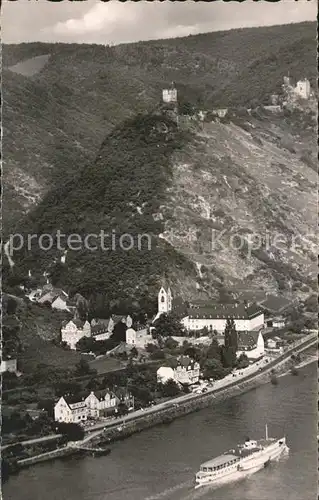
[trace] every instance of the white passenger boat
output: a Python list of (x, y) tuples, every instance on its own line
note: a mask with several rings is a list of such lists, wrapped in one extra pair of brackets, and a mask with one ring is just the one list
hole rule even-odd
[(230, 450), (219, 456), (201, 464), (200, 469), (197, 473), (195, 479), (195, 488), (206, 485), (239, 479), (257, 471), (266, 466), (272, 461), (278, 459), (289, 450), (285, 437), (278, 439), (268, 437), (268, 430), (266, 424), (266, 434), (265, 439), (255, 440), (246, 439), (245, 443), (237, 445), (235, 449)]

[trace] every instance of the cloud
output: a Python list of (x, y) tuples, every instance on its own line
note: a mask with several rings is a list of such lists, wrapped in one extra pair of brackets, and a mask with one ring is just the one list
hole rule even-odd
[(98, 31), (111, 32), (115, 26), (121, 26), (133, 23), (138, 17), (137, 12), (131, 8), (127, 8), (124, 3), (111, 2), (106, 4), (100, 3), (95, 5), (79, 19), (73, 18), (69, 19), (64, 22), (59, 22), (53, 27), (53, 31), (58, 34), (70, 36), (79, 35), (93, 34)]
[(216, 1), (211, 3), (197, 2), (162, 2), (132, 1), (120, 2), (113, 0), (106, 2), (89, 0), (80, 2), (49, 2), (45, 0), (30, 2), (21, 0), (17, 2), (3, 2), (2, 17), (2, 38), (5, 43), (15, 43), (32, 41), (90, 43), (113, 43), (130, 42), (158, 38), (166, 38), (242, 27), (284, 24), (316, 19), (317, 11), (317, 3), (313, 1), (299, 0), (296, 4), (295, 0), (282, 0), (276, 3), (246, 1), (241, 3)]

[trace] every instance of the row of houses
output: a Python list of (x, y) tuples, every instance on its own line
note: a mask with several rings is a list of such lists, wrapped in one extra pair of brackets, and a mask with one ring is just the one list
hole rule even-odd
[(92, 391), (86, 396), (81, 398), (74, 396), (62, 396), (55, 405), (54, 410), (54, 418), (56, 422), (75, 423), (85, 422), (89, 418), (99, 418), (109, 416), (117, 413), (119, 404), (123, 404), (128, 408), (134, 408), (134, 398), (129, 392), (118, 390), (116, 395), (113, 391), (107, 390), (102, 391)]
[(67, 321), (67, 320), (62, 323), (61, 332), (61, 338), (62, 342), (66, 342), (71, 349), (76, 349), (77, 342), (84, 337), (93, 338), (98, 341), (107, 340), (113, 332), (115, 325), (121, 322), (128, 328), (130, 328), (132, 324), (132, 319), (130, 316), (120, 315), (113, 315), (108, 319), (92, 319), (91, 322), (77, 318)]
[(65, 291), (52, 285), (49, 283), (41, 287), (32, 290), (26, 294), (30, 301), (42, 305), (46, 304), (51, 306), (52, 309), (61, 310), (69, 312), (73, 312), (75, 309), (76, 297), (71, 300), (68, 295)]
[[(180, 384), (187, 385), (192, 385), (198, 382), (200, 375), (200, 365), (198, 363), (187, 356), (180, 356), (175, 363), (170, 362), (170, 366), (161, 366), (157, 371), (157, 381), (163, 383), (164, 383), (171, 379)], [(245, 353), (249, 361), (253, 362), (261, 358), (265, 355), (265, 343), (261, 331), (255, 332), (240, 332), (238, 335), (238, 346), (237, 357), (238, 357)], [(224, 344), (224, 336), (217, 336), (217, 340), (220, 346)], [(276, 342), (268, 342), (268, 347), (273, 348), (277, 346)], [(207, 337), (209, 343), (211, 342), (211, 338)], [(199, 339), (200, 342), (203, 339)]]

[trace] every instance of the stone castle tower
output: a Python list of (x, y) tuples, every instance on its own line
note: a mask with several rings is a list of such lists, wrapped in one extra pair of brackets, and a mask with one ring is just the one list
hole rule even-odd
[(162, 105), (161, 107), (165, 114), (178, 125), (179, 120), (178, 101), (177, 90), (173, 81), (169, 88), (162, 89)]
[(169, 287), (166, 293), (166, 291), (162, 286), (161, 288), (158, 295), (158, 313), (160, 314), (165, 313), (169, 313), (172, 309), (172, 294), (170, 289)]
[(162, 99), (164, 103), (169, 104), (173, 104), (177, 105), (177, 90), (174, 82), (172, 82), (170, 87), (166, 89), (163, 89), (162, 94)]

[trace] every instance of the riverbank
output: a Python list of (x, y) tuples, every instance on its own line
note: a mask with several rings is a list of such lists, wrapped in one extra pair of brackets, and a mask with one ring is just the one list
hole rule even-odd
[[(91, 447), (105, 443), (109, 443), (124, 439), (134, 434), (157, 425), (170, 423), (177, 418), (209, 406), (218, 401), (244, 393), (262, 384), (269, 383), (274, 372), (278, 375), (284, 374), (291, 365), (291, 355), (308, 349), (317, 343), (317, 336), (313, 333), (290, 347), (284, 354), (262, 366), (256, 365), (253, 371), (245, 375), (242, 369), (243, 375), (236, 379), (230, 378), (229, 381), (223, 379), (218, 387), (218, 383), (212, 388), (201, 394), (187, 394), (173, 399), (169, 401), (128, 415), (121, 421), (97, 424), (79, 444), (90, 442)], [(73, 454), (79, 452), (74, 449), (74, 444), (69, 443), (68, 445), (48, 453), (35, 456), (20, 462), (18, 467), (24, 467), (40, 462)], [(309, 362), (314, 362), (313, 356)]]
[[(95, 443), (110, 443), (125, 439), (146, 429), (159, 425), (168, 425), (176, 419), (181, 417), (208, 407), (215, 403), (247, 392), (261, 385), (271, 382), (274, 368), (276, 376), (283, 376), (289, 374), (289, 369), (291, 365), (290, 356), (276, 364), (272, 364), (261, 372), (246, 377), (246, 378), (228, 385), (220, 389), (212, 390), (200, 395), (177, 398), (172, 401), (169, 406), (161, 410), (134, 420), (128, 421), (124, 420), (122, 425), (102, 430), (99, 434), (97, 432), (91, 441)], [(314, 362), (316, 359), (312, 357), (303, 362), (298, 368)]]
[[(97, 459), (92, 457), (60, 459), (22, 470), (3, 485), (3, 497), (7, 500), (30, 500), (44, 497), (48, 500), (64, 499), (73, 500), (85, 499), (106, 500), (213, 500), (266, 500), (270, 499), (313, 500), (317, 482), (316, 458), (317, 454), (316, 401), (317, 386), (316, 365), (312, 363), (301, 369), (298, 378), (290, 375), (279, 379), (279, 383), (276, 387), (268, 383), (237, 397), (231, 398), (175, 420), (170, 425), (160, 425), (110, 445), (111, 454)], [(291, 452), (289, 456), (243, 481), (224, 486), (217, 490), (213, 488), (194, 490), (194, 476), (201, 463), (225, 452), (244, 440), (248, 436), (255, 440), (264, 437), (266, 422), (270, 436), (280, 437), (284, 434)]]

